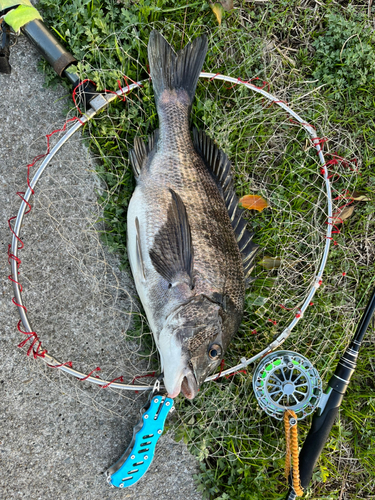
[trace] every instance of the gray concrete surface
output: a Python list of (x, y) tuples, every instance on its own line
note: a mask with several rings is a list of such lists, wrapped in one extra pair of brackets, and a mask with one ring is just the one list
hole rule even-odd
[[(74, 380), (26, 356), (27, 347), (18, 350), (17, 346), (25, 337), (17, 330), (18, 312), (11, 302), (12, 290), (8, 277), (7, 249), (12, 237), (7, 226), (7, 219), (16, 214), (21, 201), (15, 192), (26, 190), (26, 165), (36, 155), (45, 151), (45, 135), (63, 124), (66, 117), (67, 96), (62, 86), (55, 90), (43, 88), (44, 77), (37, 69), (38, 55), (23, 36), (11, 52), (12, 75), (0, 75), (0, 93), (2, 108), (0, 123), (0, 157), (1, 263), (3, 287), (0, 304), (1, 344), (0, 409), (0, 498), (5, 499), (57, 500), (158, 499), (174, 499), (197, 500), (202, 497), (196, 490), (192, 476), (197, 471), (196, 463), (183, 444), (174, 442), (168, 435), (162, 437), (157, 447), (156, 457), (146, 477), (132, 488), (121, 490), (112, 489), (106, 484), (104, 473), (122, 454), (132, 436), (132, 427), (138, 420), (144, 396), (104, 391)], [(62, 360), (72, 360), (75, 367), (87, 372), (100, 364), (107, 377), (136, 373), (139, 361), (137, 340), (125, 342), (124, 337), (133, 313), (137, 311), (132, 282), (125, 273), (119, 271), (116, 257), (107, 253), (98, 243), (95, 221), (99, 212), (95, 202), (98, 183), (92, 172), (92, 160), (78, 137), (65, 147), (51, 166), (33, 200), (33, 211), (25, 219), (23, 230), (25, 249), (19, 253), (22, 259), (20, 279), (25, 289), (25, 302), (29, 310), (32, 324), (49, 352)], [(146, 358), (142, 369), (148, 369)]]

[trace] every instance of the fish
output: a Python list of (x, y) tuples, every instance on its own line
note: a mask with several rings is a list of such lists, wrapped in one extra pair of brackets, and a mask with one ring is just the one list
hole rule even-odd
[(252, 241), (254, 235), (248, 229), (236, 196), (229, 158), (203, 130), (189, 129), (189, 118), (199, 77), (208, 49), (208, 41), (205, 35), (196, 38), (176, 53), (163, 36), (155, 30), (150, 33), (148, 48), (149, 65), (160, 127), (145, 140), (137, 136), (129, 155), (136, 182), (136, 187), (129, 203), (127, 217), (127, 240), (128, 256), (137, 292), (144, 309), (159, 352), (165, 388), (172, 399), (182, 393), (188, 399), (194, 399), (204, 381), (220, 364), (232, 338), (238, 330), (243, 315), (245, 291), (259, 246)]

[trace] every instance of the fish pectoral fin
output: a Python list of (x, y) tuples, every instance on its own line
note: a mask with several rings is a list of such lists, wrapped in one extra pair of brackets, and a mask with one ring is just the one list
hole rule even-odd
[(159, 129), (156, 129), (153, 133), (148, 136), (148, 142), (146, 143), (140, 138), (135, 138), (134, 143), (134, 149), (129, 151), (129, 155), (134, 174), (136, 178), (140, 175), (141, 170), (145, 165), (150, 154), (156, 147), (159, 135)]
[(250, 281), (250, 274), (254, 266), (255, 259), (259, 246), (251, 241), (253, 236), (247, 228), (247, 222), (242, 216), (246, 213), (239, 205), (239, 200), (235, 192), (230, 161), (227, 156), (222, 150), (218, 148), (213, 139), (209, 138), (205, 133), (194, 128), (193, 131), (193, 142), (196, 150), (203, 160), (208, 170), (214, 177), (222, 191), (222, 195), (229, 215), (232, 227), (234, 231), (241, 255), (243, 263), (246, 286)]
[(138, 217), (135, 218), (136, 234), (136, 247), (137, 263), (138, 267), (141, 271), (143, 280), (145, 280), (145, 271), (141, 245), (140, 229)]
[(189, 285), (192, 290), (193, 286), (193, 250), (190, 227), (185, 206), (180, 196), (170, 188), (171, 197), (171, 201), (168, 208), (167, 216), (167, 220), (156, 234), (153, 245), (149, 253), (153, 265), (157, 272), (167, 281), (171, 284), (175, 283), (179, 275), (187, 275), (189, 280)]

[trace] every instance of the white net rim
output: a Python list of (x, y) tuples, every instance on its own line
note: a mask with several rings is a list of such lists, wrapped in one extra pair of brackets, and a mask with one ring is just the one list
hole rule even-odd
[[(18, 267), (17, 263), (18, 245), (23, 218), (29, 206), (29, 201), (34, 189), (47, 166), (64, 144), (86, 123), (111, 102), (117, 98), (127, 94), (134, 89), (142, 86), (144, 81), (135, 82), (112, 93), (104, 95), (99, 95), (90, 102), (91, 109), (86, 113), (70, 128), (66, 131), (64, 135), (46, 156), (30, 182), (29, 186), (23, 198), (14, 224), (11, 248), (11, 266), (14, 295), (14, 302), (17, 307), (26, 333), (33, 333), (27, 314), (27, 311), (22, 300), (22, 289), (18, 281)], [(319, 269), (314, 278), (313, 284), (309, 290), (305, 300), (289, 324), (274, 341), (256, 355), (248, 359), (242, 358), (239, 364), (206, 378), (205, 383), (234, 373), (246, 367), (279, 347), (289, 336), (293, 329), (302, 318), (317, 290), (321, 284), (324, 270), (328, 257), (331, 242), (332, 224), (328, 222), (326, 230), (324, 251), (320, 263)], [(240, 79), (220, 74), (201, 72), (200, 78), (225, 81), (237, 85), (242, 85), (263, 96), (286, 111), (306, 130), (315, 148), (321, 164), (321, 171), (324, 180), (327, 203), (327, 215), (328, 221), (333, 220), (331, 187), (326, 163), (321, 146), (322, 142), (313, 126), (306, 122), (294, 111), (288, 105), (260, 87)], [(132, 385), (104, 380), (96, 377), (90, 376), (75, 370), (66, 364), (62, 363), (49, 354), (45, 354), (41, 359), (50, 367), (58, 369), (76, 378), (101, 386), (109, 386), (114, 389), (137, 391), (153, 390), (154, 385)]]

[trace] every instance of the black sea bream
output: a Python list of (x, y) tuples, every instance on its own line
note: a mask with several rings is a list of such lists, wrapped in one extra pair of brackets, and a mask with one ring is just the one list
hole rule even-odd
[(181, 391), (188, 399), (195, 397), (202, 382), (219, 365), (231, 339), (238, 329), (243, 314), (245, 283), (251, 271), (257, 247), (251, 240), (253, 235), (247, 231), (233, 186), (230, 163), (227, 157), (204, 132), (195, 130), (192, 135), (189, 129), (189, 115), (198, 79), (207, 51), (207, 40), (205, 36), (197, 38), (176, 54), (163, 37), (154, 30), (150, 35), (148, 51), (150, 70), (159, 120), (159, 129), (149, 136), (147, 146), (140, 138), (136, 140), (130, 156), (137, 183), (128, 210), (128, 254), (137, 290), (144, 308), (160, 354), (165, 386), (170, 397), (176, 397)]

